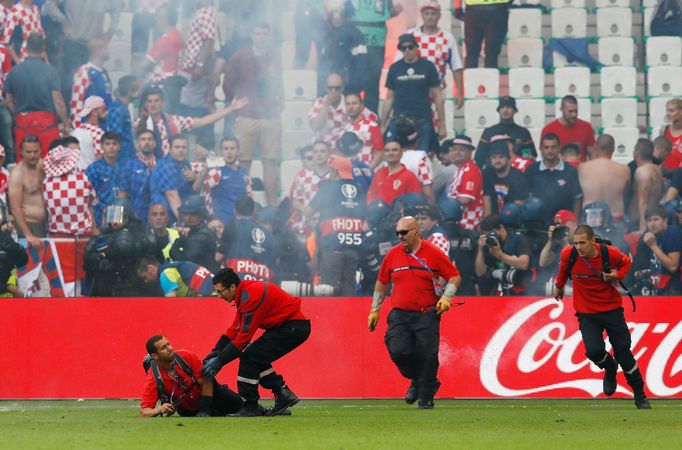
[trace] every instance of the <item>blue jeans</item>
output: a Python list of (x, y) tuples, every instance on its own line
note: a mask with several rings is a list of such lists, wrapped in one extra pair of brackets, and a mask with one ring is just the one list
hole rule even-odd
[[(411, 119), (415, 122), (417, 133), (417, 144), (416, 149), (428, 152), (431, 150), (435, 151), (438, 144), (436, 132), (433, 127), (433, 123), (431, 119), (416, 119), (412, 117)], [(392, 119), (387, 128), (387, 134), (396, 135), (396, 130), (395, 121)]]

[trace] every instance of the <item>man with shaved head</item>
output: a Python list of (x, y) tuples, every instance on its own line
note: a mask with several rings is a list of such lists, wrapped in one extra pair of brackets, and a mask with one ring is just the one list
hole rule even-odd
[[(403, 376), (411, 381), (404, 400), (410, 405), (419, 399), (418, 409), (433, 409), (434, 397), (440, 385), (437, 375), (439, 365), (438, 356), (440, 333), (440, 315), (450, 309), (452, 300), (462, 282), (458, 269), (440, 249), (420, 236), (418, 221), (413, 217), (407, 216), (399, 219), (396, 225), (396, 233), (400, 242), (387, 253), (381, 265), (375, 286), (372, 305), (368, 320), (369, 330), (374, 332), (380, 316), (380, 308), (385, 298), (389, 283), (393, 282), (392, 299), (393, 308), (387, 316), (388, 328), (384, 339), (391, 358)], [(447, 280), (444, 289), (441, 280)]]

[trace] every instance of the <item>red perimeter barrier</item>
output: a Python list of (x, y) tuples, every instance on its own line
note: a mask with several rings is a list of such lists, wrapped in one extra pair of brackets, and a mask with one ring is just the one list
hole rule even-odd
[[(0, 386), (0, 398), (127, 398), (139, 396), (144, 376), (141, 363), (146, 339), (155, 334), (165, 334), (176, 349), (189, 349), (203, 357), (231, 321), (235, 311), (228, 304), (217, 299), (78, 299), (0, 299), (0, 342), (4, 343), (0, 358), (3, 374)], [(601, 395), (602, 374), (586, 360), (572, 306), (543, 298), (469, 298), (464, 305), (444, 314), (441, 326), (440, 377), (443, 383), (438, 397), (589, 397)], [(274, 365), (299, 396), (310, 398), (402, 397), (408, 384), (391, 362), (383, 343), (386, 316), (390, 302), (384, 305), (380, 327), (372, 334), (367, 329), (368, 298), (305, 298), (304, 309), (312, 321), (312, 336), (307, 342)], [(656, 397), (682, 397), (682, 299), (670, 297), (638, 298), (638, 311), (633, 314), (625, 301), (626, 313), (633, 335), (633, 349), (646, 380), (649, 393)], [(237, 360), (220, 372), (219, 379), (235, 389)], [(629, 388), (620, 372), (617, 396), (629, 395)]]

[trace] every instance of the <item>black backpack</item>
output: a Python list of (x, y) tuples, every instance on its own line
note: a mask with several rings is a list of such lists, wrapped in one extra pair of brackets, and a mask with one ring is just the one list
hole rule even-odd
[[(597, 242), (600, 248), (603, 272), (607, 273), (611, 271), (610, 261), (608, 255), (608, 246), (612, 243), (605, 239), (597, 238)], [(572, 278), (572, 270), (578, 256), (577, 249), (573, 246), (569, 257), (568, 268), (569, 278)], [(629, 289), (624, 284), (620, 279), (618, 282), (621, 287), (629, 297), (632, 305), (633, 312), (636, 312), (636, 304), (633, 296)]]
[[(166, 392), (160, 370), (155, 360), (148, 354), (143, 360), (143, 367), (146, 373), (151, 369), (157, 387), (158, 397), (162, 404), (171, 402)], [(176, 353), (174, 355), (174, 360), (177, 365), (181, 367), (184, 372), (192, 378), (192, 384), (177, 399), (173, 401), (173, 405), (177, 410), (177, 406), (184, 397), (193, 387), (197, 382), (193, 375), (193, 371), (189, 364)]]

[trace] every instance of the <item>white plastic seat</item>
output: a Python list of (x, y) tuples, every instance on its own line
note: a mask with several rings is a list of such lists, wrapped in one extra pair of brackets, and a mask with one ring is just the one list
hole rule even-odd
[(598, 49), (599, 61), (603, 64), (609, 66), (634, 66), (634, 56), (635, 48), (634, 39), (631, 37), (607, 37), (598, 39)]
[(499, 122), (499, 115), (497, 111), (498, 101), (491, 99), (483, 99), (479, 100), (466, 100), (464, 103), (464, 124), (467, 132), (474, 129), (483, 129)]
[(601, 69), (600, 78), (601, 92), (601, 96), (606, 97), (631, 97), (636, 95), (636, 89), (637, 73), (635, 67), (617, 66), (606, 66)]
[[(111, 42), (117, 42), (130, 43), (132, 38), (132, 31), (133, 13), (129, 12), (121, 12), (119, 18), (118, 26), (114, 32), (112, 37)], [(110, 25), (106, 24), (107, 28)]]
[(558, 52), (552, 52), (553, 56), (553, 68), (572, 67), (585, 66), (578, 61), (569, 61), (562, 53)]
[(109, 50), (110, 58), (104, 65), (108, 72), (117, 71), (121, 71), (131, 73), (132, 58), (131, 55), (131, 45), (130, 41), (125, 42), (121, 41), (109, 43)]
[(637, 127), (637, 99), (633, 98), (606, 98), (601, 101), (601, 108), (602, 128), (621, 127)]
[(597, 9), (596, 17), (597, 29), (597, 37), (627, 37), (632, 36), (632, 12), (630, 8), (622, 8), (615, 7), (611, 8), (603, 8)]
[(543, 128), (545, 125), (545, 104), (544, 99), (518, 99), (516, 103), (518, 111), (513, 119), (517, 124), (527, 128)]
[(290, 131), (284, 130), (282, 134), (282, 159), (294, 159), (299, 157), (296, 150), (313, 142), (314, 138), (314, 133), (310, 130), (306, 130)]
[[(590, 98), (577, 98), (578, 104), (578, 118), (587, 122), (591, 122), (592, 110), (592, 102)], [(562, 116), (561, 109), (561, 98), (557, 98), (555, 101), (555, 118), (558, 118)]]
[(509, 84), (509, 95), (515, 98), (540, 98), (544, 97), (545, 79), (545, 74), (543, 68), (537, 68), (527, 67), (525, 68), (513, 68), (509, 70), (508, 78)]
[(582, 66), (577, 67), (565, 67), (555, 69), (554, 75), (555, 97), (562, 97), (566, 95), (572, 95), (578, 97), (590, 97), (590, 72), (589, 68)]
[(285, 70), (283, 73), (283, 82), (284, 96), (285, 100), (314, 100), (317, 96), (317, 75), (316, 71), (306, 70)]
[(682, 66), (655, 66), (649, 68), (647, 75), (647, 95), (652, 97), (659, 96), (679, 96), (682, 92)]
[(666, 109), (666, 103), (671, 99), (668, 97), (651, 97), (648, 102), (648, 117), (649, 121), (648, 126), (656, 132), (662, 127), (668, 124)]
[(586, 4), (586, 0), (551, 0), (550, 5), (551, 9), (570, 8), (585, 8)]
[(642, 7), (646, 8), (649, 7), (656, 7), (661, 0), (642, 0)]
[(630, 0), (595, 0), (595, 8), (610, 8), (617, 7), (630, 8)]
[(465, 69), (463, 74), (464, 82), (464, 94), (466, 98), (497, 98), (499, 95), (499, 70), (494, 68), (474, 68), (470, 69)]
[(310, 131), (308, 120), (308, 114), (312, 106), (311, 102), (303, 101), (286, 101), (284, 104), (284, 109), (282, 115), (282, 127), (283, 131)]
[(587, 34), (587, 10), (583, 8), (560, 8), (551, 11), (551, 20), (552, 36), (556, 38), (584, 38)]
[(508, 64), (510, 68), (523, 67), (542, 67), (543, 51), (543, 43), (542, 39), (536, 38), (517, 38), (508, 40), (507, 45), (507, 50)]
[(515, 8), (509, 10), (507, 38), (509, 39), (518, 38), (542, 38), (542, 11), (538, 8)]
[(655, 66), (664, 65), (677, 66), (682, 65), (682, 38), (675, 36), (654, 36), (646, 39), (646, 64), (649, 66)]
[(633, 151), (636, 143), (640, 136), (640, 132), (638, 128), (634, 127), (625, 127), (621, 128), (604, 128), (602, 134), (607, 134), (613, 136), (615, 143), (615, 150), (612, 157), (614, 161), (624, 164), (628, 164), (633, 158)]
[(650, 27), (651, 21), (656, 10), (656, 6), (644, 6), (643, 9), (643, 15), (642, 13), (643, 18), (644, 36), (650, 37), (651, 35)]
[[(465, 130), (465, 134), (469, 137), (470, 137), (474, 146), (477, 147), (480, 141), (480, 139), (484, 130), (485, 129), (478, 128), (474, 128), (476, 129)], [(472, 155), (472, 158), (475, 157), (475, 150)]]

